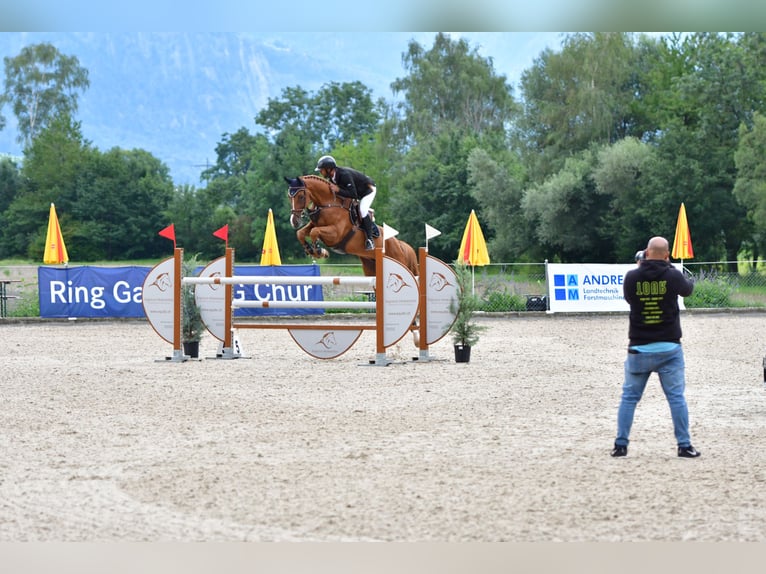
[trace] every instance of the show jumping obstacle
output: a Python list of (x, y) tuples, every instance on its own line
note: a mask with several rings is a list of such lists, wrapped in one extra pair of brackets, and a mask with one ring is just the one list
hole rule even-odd
[[(174, 354), (167, 359), (176, 362), (189, 359), (181, 352), (180, 329), (180, 284), (195, 285), (195, 296), (208, 331), (223, 343), (217, 358), (230, 359), (242, 357), (240, 345), (234, 334), (236, 329), (286, 329), (304, 351), (317, 358), (329, 359), (340, 356), (354, 344), (364, 330), (376, 330), (376, 356), (370, 363), (378, 366), (390, 364), (385, 349), (397, 343), (410, 329), (419, 310), (419, 362), (429, 362), (428, 347), (446, 335), (454, 321), (453, 302), (456, 298), (456, 279), (453, 270), (436, 258), (428, 256), (425, 248), (420, 248), (419, 282), (411, 272), (399, 262), (384, 255), (382, 248), (376, 249), (376, 267), (379, 271), (374, 277), (234, 276), (233, 249), (227, 248), (225, 256), (212, 262), (202, 270), (198, 277), (179, 277), (183, 249), (177, 249), (174, 257), (162, 262), (149, 272), (145, 281), (144, 306), (148, 319), (159, 335), (173, 344)], [(374, 302), (310, 301), (245, 301), (232, 299), (233, 286), (244, 284), (301, 285), (345, 285), (372, 288), (377, 295)], [(331, 325), (312, 323), (234, 322), (234, 309), (244, 307), (277, 308), (375, 309), (375, 325)], [(171, 276), (174, 289), (170, 289)]]

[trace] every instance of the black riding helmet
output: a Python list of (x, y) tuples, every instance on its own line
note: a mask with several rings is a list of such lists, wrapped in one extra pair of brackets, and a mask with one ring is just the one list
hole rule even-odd
[(315, 171), (319, 171), (324, 168), (336, 168), (336, 161), (332, 156), (328, 155), (323, 155), (325, 156), (320, 157), (318, 161), (316, 166)]

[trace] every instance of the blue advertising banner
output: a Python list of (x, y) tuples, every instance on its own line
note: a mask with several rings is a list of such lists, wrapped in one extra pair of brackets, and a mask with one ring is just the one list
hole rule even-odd
[[(240, 284), (233, 285), (232, 296), (235, 299), (258, 301), (323, 301), (322, 285), (308, 285)], [(234, 274), (240, 276), (320, 276), (320, 270), (318, 265), (286, 266), (234, 266)], [(324, 313), (324, 309), (289, 309), (259, 308), (237, 308), (234, 313), (234, 317), (270, 316), (320, 315)]]
[(143, 280), (151, 267), (140, 266), (114, 267), (69, 266), (65, 267), (38, 267), (38, 280), (40, 316), (48, 318), (86, 317), (145, 317), (141, 300)]
[[(46, 318), (140, 318), (145, 316), (142, 301), (142, 285), (151, 268), (142, 266), (108, 267), (75, 266), (71, 267), (42, 267), (38, 268), (40, 316)], [(234, 285), (232, 297), (253, 300), (323, 301), (322, 287), (317, 285), (305, 286), (263, 285)], [(301, 265), (297, 266), (235, 266), (234, 275), (249, 275), (282, 276), (286, 275), (319, 276), (319, 265)], [(303, 315), (324, 313), (322, 309), (237, 309), (234, 316), (271, 315)]]

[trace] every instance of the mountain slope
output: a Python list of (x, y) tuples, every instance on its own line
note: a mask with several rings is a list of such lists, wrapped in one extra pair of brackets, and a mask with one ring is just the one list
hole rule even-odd
[[(374, 90), (394, 80), (395, 74), (381, 84), (380, 76), (354, 70), (354, 66), (335, 66), (331, 58), (323, 58), (321, 51), (313, 53), (282, 45), (270, 37), (227, 33), (34, 33), (0, 34), (0, 56), (16, 56), (26, 44), (50, 42), (66, 55), (74, 55), (89, 72), (90, 88), (80, 96), (77, 118), (82, 122), (84, 136), (102, 151), (115, 147), (145, 149), (167, 164), (175, 182), (196, 184), (205, 164), (215, 160), (215, 147), (225, 133), (232, 133), (243, 127), (256, 132), (254, 117), (270, 98), (278, 98), (285, 87), (298, 85), (310, 91), (318, 90), (326, 82), (360, 80)], [(15, 120), (8, 105), (1, 110), (7, 121), (6, 129), (0, 132), (0, 153), (21, 154), (16, 140)]]

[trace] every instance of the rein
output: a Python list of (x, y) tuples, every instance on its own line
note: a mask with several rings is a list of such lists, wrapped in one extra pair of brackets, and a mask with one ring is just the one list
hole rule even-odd
[[(311, 220), (315, 220), (322, 209), (329, 208), (338, 208), (350, 210), (353, 200), (341, 197), (339, 201), (337, 193), (333, 188), (331, 182), (317, 176), (313, 176), (309, 175), (304, 177), (326, 184), (333, 198), (330, 203), (320, 203), (315, 200), (313, 195), (305, 184), (303, 187), (290, 189), (288, 193), (293, 200), (302, 192), (304, 196), (304, 207), (301, 209), (292, 209), (291, 214), (298, 215), (304, 210), (309, 211)], [(313, 209), (309, 209), (309, 204), (306, 199), (306, 194), (309, 194), (309, 198), (314, 207)]]

